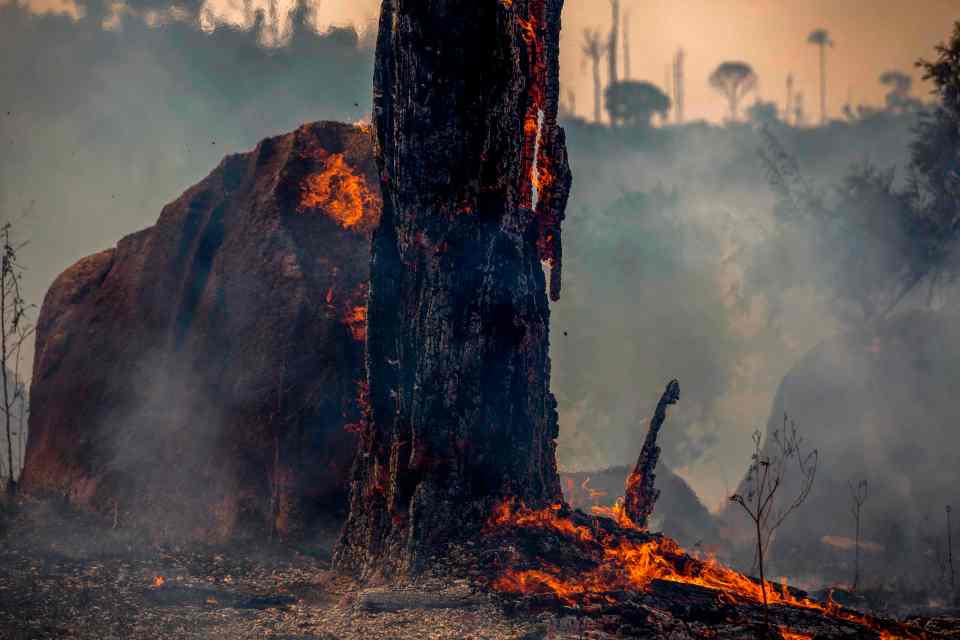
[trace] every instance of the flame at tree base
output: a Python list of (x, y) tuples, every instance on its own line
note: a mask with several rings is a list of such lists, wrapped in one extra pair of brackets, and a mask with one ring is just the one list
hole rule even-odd
[[(763, 594), (760, 582), (726, 567), (713, 559), (700, 559), (688, 556), (676, 542), (659, 534), (650, 534), (635, 527), (620, 513), (616, 521), (572, 511), (566, 504), (555, 504), (548, 508), (535, 510), (507, 501), (498, 505), (487, 522), (486, 533), (492, 535), (526, 532), (545, 532), (574, 546), (581, 561), (557, 564), (538, 557), (505, 568), (489, 584), (495, 591), (522, 595), (550, 597), (567, 606), (587, 609), (616, 604), (625, 594), (646, 592), (655, 580), (692, 585), (715, 591), (718, 603), (752, 605), (763, 604)], [(786, 585), (766, 582), (766, 598), (771, 606), (794, 607), (865, 627), (884, 640), (925, 637), (909, 630), (841, 607), (833, 602), (824, 603), (813, 600)], [(811, 636), (781, 627), (781, 636), (792, 640)]]

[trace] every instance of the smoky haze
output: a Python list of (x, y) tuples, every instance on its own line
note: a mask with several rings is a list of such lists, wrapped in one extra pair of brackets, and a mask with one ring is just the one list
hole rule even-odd
[[(811, 349), (852, 326), (845, 304), (811, 277), (829, 257), (804, 247), (788, 263), (774, 259), (764, 267), (766, 276), (796, 283), (775, 297), (755, 285), (756, 265), (774, 229), (774, 199), (760, 155), (766, 143), (754, 125), (719, 126), (701, 123), (636, 133), (614, 131), (567, 118), (575, 185), (565, 233), (565, 292), (553, 312), (553, 387), (561, 406), (560, 464), (579, 471), (633, 463), (642, 443), (645, 419), (667, 379), (679, 377), (684, 392), (663, 433), (664, 462), (686, 479), (709, 508), (719, 508), (739, 482), (748, 461), (751, 433), (766, 426), (781, 380)], [(293, 19), (290, 33), (265, 45), (264, 15), (247, 30), (222, 25), (208, 33), (196, 27), (196, 6), (185, 8), (188, 18), (171, 14), (167, 5), (146, 2), (120, 13), (95, 4), (81, 4), (69, 14), (38, 13), (13, 3), (0, 7), (0, 38), (14, 55), (0, 58), (0, 82), (4, 88), (0, 116), (0, 209), (29, 243), (23, 254), (26, 293), (37, 305), (55, 276), (80, 257), (114, 245), (120, 237), (154, 223), (163, 205), (208, 174), (224, 155), (252, 148), (258, 140), (319, 119), (354, 121), (368, 117), (373, 58), (370, 37), (345, 28), (317, 34), (317, 18), (306, 12)], [(828, 192), (857, 162), (897, 168), (902, 182), (916, 116), (906, 112), (813, 129), (779, 128), (774, 132), (811, 182)], [(580, 70), (577, 39), (583, 26), (607, 26), (607, 3), (569, 2), (564, 49), (564, 79), (579, 94), (577, 113), (589, 112), (589, 80)], [(905, 70), (949, 31), (952, 6), (931, 1), (915, 7), (925, 26), (911, 29), (909, 42), (897, 40), (895, 66)], [(850, 5), (820, 3), (803, 9), (810, 27), (847, 24), (843, 44), (832, 55), (849, 65), (873, 56), (857, 52)], [(680, 35), (670, 42), (644, 36), (638, 9), (633, 10), (633, 55), (668, 60), (675, 45), (689, 46)], [(697, 117), (724, 108), (698, 71), (688, 76)], [(862, 101), (878, 105), (885, 90), (875, 80), (884, 69), (856, 70), (864, 85)], [(898, 36), (901, 4), (881, 3), (888, 38)], [(761, 81), (775, 83), (789, 70), (772, 57), (761, 68)], [(698, 57), (706, 69), (737, 51), (712, 51), (701, 41)], [(683, 12), (683, 23), (718, 10), (699, 3)], [(783, 24), (787, 2), (750, 4), (769, 8)], [(838, 79), (830, 88), (835, 101), (849, 96)], [(807, 77), (807, 108), (815, 115), (815, 93)], [(634, 76), (660, 72), (634, 63)], [(824, 486), (845, 486), (846, 478), (833, 477)], [(723, 3), (749, 14), (745, 3)], [(839, 117), (839, 102), (831, 102), (831, 112)], [(926, 460), (924, 449), (910, 460)], [(898, 477), (911, 481), (908, 467)]]
[(0, 212), (17, 222), (17, 234), (31, 243), (23, 255), (26, 295), (37, 304), (56, 275), (82, 256), (113, 246), (120, 237), (154, 224), (163, 206), (208, 173), (226, 154), (249, 150), (262, 138), (292, 130), (304, 122), (326, 119), (354, 122), (369, 114), (373, 54), (368, 41), (359, 39), (353, 30), (337, 29), (323, 35), (303, 26), (303, 18), (285, 47), (265, 48), (258, 41), (258, 28), (245, 31), (225, 28), (206, 34), (189, 21), (173, 21), (151, 29), (141, 14), (122, 14), (109, 30), (101, 27), (108, 14), (101, 5), (81, 5), (85, 18), (75, 20), (66, 15), (36, 14), (18, 5), (0, 5), (0, 38), (9, 54), (0, 59), (0, 82), (4, 88), (0, 116)]
[[(784, 375), (810, 348), (844, 328), (846, 319), (829, 291), (815, 287), (815, 278), (793, 278), (792, 271), (814, 272), (824, 257), (802, 250), (794, 261), (773, 261), (761, 271), (769, 279), (797, 282), (775, 298), (750, 281), (776, 226), (772, 213), (775, 202), (761, 157), (766, 142), (752, 126), (717, 127), (702, 125), (664, 129), (631, 142), (628, 135), (575, 122), (568, 123), (576, 182), (565, 235), (566, 274), (565, 295), (554, 309), (554, 388), (561, 401), (560, 461), (577, 470), (633, 463), (642, 443), (646, 418), (667, 379), (679, 377), (684, 392), (663, 433), (664, 461), (687, 479), (711, 508), (720, 507), (737, 483), (749, 457), (750, 433), (765, 427), (775, 391)], [(796, 157), (807, 178), (826, 189), (858, 163), (868, 160), (885, 167), (905, 165), (914, 116), (904, 115), (826, 129), (780, 129), (777, 134)]]

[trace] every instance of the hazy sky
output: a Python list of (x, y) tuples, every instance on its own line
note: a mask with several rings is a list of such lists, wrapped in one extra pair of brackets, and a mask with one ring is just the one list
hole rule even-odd
[[(960, 6), (953, 0), (655, 0), (622, 0), (622, 12), (629, 15), (632, 77), (663, 86), (672, 57), (678, 48), (686, 50), (687, 119), (721, 120), (725, 114), (724, 102), (706, 84), (710, 72), (723, 60), (744, 60), (753, 65), (761, 80), (757, 94), (764, 99), (784, 103), (786, 74), (795, 73), (798, 90), (804, 93), (807, 114), (814, 120), (819, 114), (819, 60), (816, 48), (806, 43), (808, 33), (819, 26), (828, 29), (837, 45), (828, 52), (828, 111), (836, 117), (848, 102), (881, 105), (886, 90), (876, 81), (882, 72), (894, 68), (914, 74), (918, 82), (915, 93), (926, 93), (912, 67), (916, 58), (932, 54), (932, 45), (946, 38), (953, 20), (960, 18)], [(561, 73), (566, 88), (577, 95), (577, 111), (584, 115), (592, 113), (592, 83), (588, 65), (584, 67), (580, 47), (584, 28), (609, 29), (611, 17), (607, 0), (566, 0)], [(316, 0), (312, 22), (318, 27), (356, 23), (367, 26), (378, 12), (379, 0)], [(267, 9), (270, 0), (207, 0), (201, 22), (208, 29), (219, 23), (249, 24), (252, 19), (247, 7)], [(72, 0), (28, 0), (38, 10), (71, 11)], [(295, 4), (294, 0), (277, 0), (277, 37), (281, 40), (286, 32), (284, 17)]]
[[(666, 70), (679, 47), (687, 52), (686, 80), (688, 118), (721, 119), (725, 114), (723, 101), (706, 85), (709, 74), (722, 60), (743, 60), (754, 66), (760, 79), (759, 96), (784, 104), (786, 74), (793, 71), (800, 91), (804, 91), (807, 114), (818, 114), (819, 57), (816, 48), (806, 43), (808, 33), (819, 26), (828, 29), (837, 46), (828, 51), (828, 109), (835, 117), (851, 95), (853, 103), (882, 104), (886, 89), (876, 81), (881, 73), (892, 68), (914, 73), (913, 62), (919, 57), (932, 55), (932, 45), (947, 38), (953, 20), (960, 18), (960, 3), (953, 0), (622, 0), (622, 11), (630, 13), (632, 77), (663, 85)], [(578, 112), (587, 113), (592, 107), (589, 71), (581, 65), (579, 45), (584, 27), (610, 28), (609, 3), (603, 0), (567, 0), (562, 58), (563, 77), (567, 87), (576, 87)]]
[[(931, 55), (933, 44), (946, 38), (953, 20), (960, 18), (960, 5), (954, 0), (739, 0), (621, 0), (631, 36), (631, 76), (661, 85), (676, 49), (683, 48), (687, 54), (686, 77), (688, 118), (722, 119), (726, 113), (722, 99), (707, 86), (706, 78), (722, 60), (745, 60), (754, 66), (760, 78), (759, 96), (783, 104), (787, 72), (793, 72), (810, 116), (818, 115), (818, 51), (805, 41), (810, 31), (819, 27), (828, 29), (837, 45), (828, 53), (828, 110), (838, 116), (843, 103), (882, 104), (886, 90), (876, 81), (881, 73), (892, 68), (914, 73), (913, 64), (918, 57)], [(562, 48), (562, 76), (567, 90), (572, 89), (576, 94), (578, 113), (592, 114), (592, 82), (589, 69), (582, 64), (580, 45), (584, 28), (609, 29), (611, 17), (607, 0), (566, 0)], [(378, 0), (320, 0), (315, 18), (318, 25), (368, 22), (377, 13)], [(241, 0), (209, 0), (206, 5), (211, 15), (234, 23), (244, 20)], [(917, 86), (917, 92), (924, 93), (927, 88)]]

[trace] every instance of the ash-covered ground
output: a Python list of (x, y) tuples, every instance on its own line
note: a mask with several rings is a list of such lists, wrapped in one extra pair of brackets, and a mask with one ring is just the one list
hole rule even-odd
[[(309, 543), (290, 545), (249, 540), (218, 547), (197, 545), (185, 546), (151, 540), (153, 534), (115, 526), (109, 517), (74, 510), (58, 501), (23, 500), (3, 506), (0, 518), (0, 639), (109, 639), (278, 638), (288, 640), (416, 639), (561, 640), (637, 637), (652, 638), (752, 638), (758, 632), (751, 626), (698, 620), (697, 603), (706, 595), (694, 588), (656, 584), (648, 601), (673, 601), (679, 608), (671, 612), (651, 605), (648, 610), (651, 622), (663, 625), (663, 631), (634, 636), (608, 632), (609, 621), (585, 611), (537, 607), (486, 591), (474, 577), (485, 574), (482, 565), (464, 573), (463, 562), (470, 562), (469, 551), (451, 563), (438, 563), (429, 576), (405, 586), (367, 587), (329, 571), (331, 552), (337, 533), (334, 529), (314, 531)], [(943, 617), (908, 620), (909, 627), (920, 638), (960, 638), (960, 619)]]
[(329, 571), (330, 552), (337, 532), (317, 532), (312, 543), (289, 547), (279, 544), (239, 543), (226, 547), (188, 547), (151, 543), (148, 535), (117, 527), (100, 516), (76, 512), (57, 503), (30, 501), (4, 509), (0, 539), (0, 636), (3, 640), (80, 639), (283, 638), (289, 640), (413, 639), (438, 638), (511, 639), (544, 637), (556, 624), (533, 616), (507, 617), (490, 596), (475, 592), (464, 581), (425, 581), (407, 601), (383, 595), (384, 589), (365, 589)]

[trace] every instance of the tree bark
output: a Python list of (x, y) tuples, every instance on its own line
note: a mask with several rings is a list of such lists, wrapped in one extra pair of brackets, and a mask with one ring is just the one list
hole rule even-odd
[(513, 498), (537, 507), (563, 500), (555, 462), (556, 402), (549, 390), (549, 309), (543, 263), (551, 267), (550, 297), (559, 297), (561, 258), (560, 230), (571, 181), (562, 129), (556, 124), (558, 100), (558, 49), (562, 0), (385, 0), (382, 6), (375, 75), (374, 114), (385, 211), (373, 239), (367, 346), (369, 405), (354, 466), (350, 514), (334, 557), (337, 566), (368, 578), (413, 575), (446, 543), (478, 533), (494, 504)]

